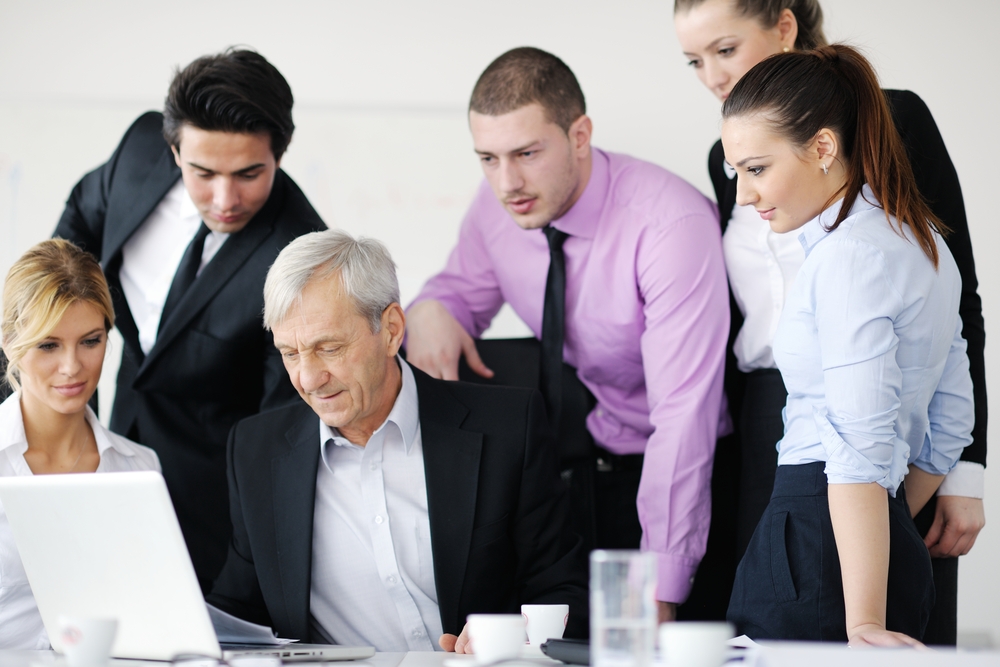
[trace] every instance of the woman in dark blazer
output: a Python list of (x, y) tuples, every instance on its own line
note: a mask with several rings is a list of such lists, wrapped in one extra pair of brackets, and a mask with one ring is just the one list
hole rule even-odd
[[(743, 554), (772, 492), (777, 456), (775, 445), (783, 436), (782, 412), (787, 394), (771, 353), (771, 341), (784, 298), (804, 256), (793, 235), (774, 235), (751, 207), (737, 207), (735, 172), (725, 163), (721, 139), (710, 149), (709, 170), (717, 198), (731, 288), (732, 327), (726, 373), (726, 391), (740, 445), (740, 462), (726, 461), (739, 468), (737, 559)], [(905, 146), (919, 190), (936, 216), (951, 230), (945, 238), (963, 278), (960, 311), (973, 380), (976, 418), (972, 444), (964, 450), (959, 466), (915, 520), (933, 557), (938, 600), (925, 638), (928, 644), (955, 644), (957, 601), (957, 557), (968, 552), (984, 522), (982, 492), (986, 452), (987, 410), (984, 357), (984, 324), (965, 209), (957, 174), (932, 115), (920, 97), (909, 91), (885, 90), (894, 122)], [(675, 28), (685, 54), (702, 82), (723, 102), (735, 84), (751, 67), (772, 54), (826, 45), (819, 0), (675, 0)], [(731, 507), (719, 507), (717, 512), (733, 512)]]

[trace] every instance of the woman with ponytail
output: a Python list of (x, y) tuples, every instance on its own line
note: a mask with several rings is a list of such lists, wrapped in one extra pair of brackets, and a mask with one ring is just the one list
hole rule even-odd
[(946, 230), (922, 198), (872, 66), (851, 47), (838, 45), (768, 57), (738, 81), (723, 106), (722, 139), (726, 161), (736, 169), (738, 206), (752, 206), (777, 234), (793, 233), (806, 255), (782, 311), (773, 343), (774, 357), (789, 392), (773, 493), (738, 570), (728, 617), (752, 638), (848, 641), (853, 645), (915, 645), (923, 635), (934, 599), (930, 556), (911, 518), (931, 497), (970, 441), (974, 418), (971, 378), (958, 310), (962, 284), (958, 268), (940, 234)]
[[(736, 514), (735, 557), (741, 557), (772, 492), (776, 462), (776, 443), (784, 434), (781, 413), (787, 394), (771, 348), (778, 318), (805, 256), (795, 234), (775, 234), (751, 206), (736, 205), (737, 183), (733, 169), (725, 163), (721, 140), (710, 151), (709, 170), (718, 202), (726, 263), (731, 287), (731, 347), (726, 370), (726, 391), (736, 431), (732, 454), (717, 457), (717, 476), (738, 478), (738, 499), (714, 498), (713, 521)], [(918, 187), (936, 217), (950, 230), (945, 239), (957, 263), (962, 279), (960, 312), (974, 387), (976, 414), (972, 443), (962, 452), (962, 460), (915, 520), (933, 559), (937, 601), (926, 639), (935, 644), (955, 644), (958, 556), (969, 552), (984, 524), (983, 495), (987, 424), (984, 352), (984, 325), (967, 219), (958, 176), (930, 110), (917, 95), (909, 91), (883, 90)], [(820, 0), (675, 0), (675, 28), (687, 60), (699, 78), (723, 103), (746, 71), (770, 55), (826, 46)], [(734, 469), (718, 470), (720, 464)]]

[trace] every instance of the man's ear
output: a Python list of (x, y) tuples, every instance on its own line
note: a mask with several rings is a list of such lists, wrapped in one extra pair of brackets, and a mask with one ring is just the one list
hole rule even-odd
[(405, 314), (400, 304), (394, 302), (383, 311), (381, 319), (382, 332), (387, 348), (387, 352), (389, 356), (394, 356), (398, 353), (403, 341), (405, 330)]
[(179, 153), (179, 146), (175, 145), (171, 145), (171, 150), (174, 156), (175, 162), (178, 167), (182, 167), (181, 159)]
[(571, 124), (567, 134), (577, 158), (584, 158), (588, 156), (590, 152), (590, 145), (592, 133), (592, 122), (590, 118), (584, 114)]

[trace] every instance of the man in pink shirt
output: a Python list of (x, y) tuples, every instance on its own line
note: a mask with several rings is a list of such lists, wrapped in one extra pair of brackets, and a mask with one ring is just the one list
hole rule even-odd
[[(546, 341), (559, 340), (563, 358), (596, 401), (585, 422), (592, 439), (584, 465), (566, 459), (567, 443), (561, 443), (575, 511), (596, 527), (591, 547), (640, 548), (657, 553), (660, 620), (671, 620), (687, 596), (706, 545), (711, 511), (710, 483), (715, 441), (725, 413), (722, 407), (722, 378), (729, 323), (728, 293), (715, 206), (684, 180), (653, 164), (590, 147), (592, 127), (577, 79), (560, 59), (536, 48), (517, 48), (502, 55), (483, 72), (471, 96), (469, 122), (485, 178), (462, 224), (458, 241), (443, 271), (429, 280), (409, 310), (408, 360), (437, 378), (457, 379), (460, 355), (479, 376), (492, 377), (474, 343), (506, 301), (542, 341), (542, 393), (546, 393)], [(554, 410), (558, 415), (560, 386), (557, 378)]]

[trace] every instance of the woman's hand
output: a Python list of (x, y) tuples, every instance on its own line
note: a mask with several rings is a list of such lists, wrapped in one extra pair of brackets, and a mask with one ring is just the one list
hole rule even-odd
[(938, 495), (935, 518), (924, 540), (933, 558), (956, 557), (969, 553), (985, 523), (984, 507), (982, 499), (953, 496), (944, 496)]
[(920, 649), (927, 649), (924, 644), (902, 633), (888, 631), (882, 626), (872, 623), (861, 625), (849, 630), (848, 634), (849, 640), (848, 645), (853, 648), (872, 647), (893, 647), (908, 646)]

